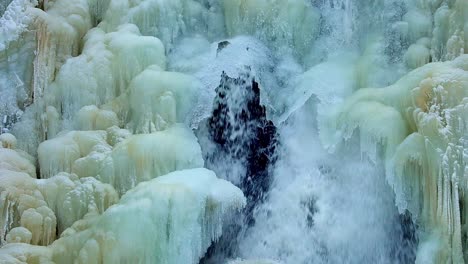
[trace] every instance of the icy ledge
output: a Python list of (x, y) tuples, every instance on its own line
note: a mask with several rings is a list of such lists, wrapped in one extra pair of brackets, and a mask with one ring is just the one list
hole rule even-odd
[(32, 246), (24, 244), (10, 244), (0, 249), (0, 263), (7, 263), (160, 263), (197, 263), (213, 240), (220, 237), (222, 230), (222, 222), (226, 214), (242, 208), (246, 202), (241, 190), (225, 180), (218, 179), (213, 172), (202, 168), (173, 172), (150, 181), (141, 183), (123, 196), (119, 203), (111, 207), (102, 216), (90, 214), (83, 219), (77, 222), (70, 228), (64, 231), (61, 238), (57, 240), (49, 247)]

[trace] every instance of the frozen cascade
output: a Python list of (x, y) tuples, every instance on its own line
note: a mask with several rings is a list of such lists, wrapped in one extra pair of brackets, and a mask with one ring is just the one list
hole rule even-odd
[(0, 2), (0, 263), (60, 264), (65, 263), (172, 263), (293, 264), (326, 263), (468, 263), (468, 196), (468, 0), (6, 0)]

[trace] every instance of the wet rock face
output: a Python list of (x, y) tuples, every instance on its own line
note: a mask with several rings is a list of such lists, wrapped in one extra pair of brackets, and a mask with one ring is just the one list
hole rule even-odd
[(238, 172), (239, 186), (247, 198), (246, 221), (252, 225), (252, 211), (256, 204), (262, 200), (270, 185), (269, 169), (275, 161), (275, 151), (277, 139), (277, 133), (276, 128), (272, 122), (266, 118), (265, 107), (260, 104), (260, 90), (258, 84), (248, 71), (237, 78), (232, 78), (223, 73), (220, 84), (216, 91), (217, 95), (214, 104), (212, 115), (208, 121), (209, 136), (214, 143), (215, 148), (211, 156), (207, 157), (208, 167), (222, 167), (229, 168), (226, 163), (233, 162), (241, 165), (243, 169)]
[(206, 167), (215, 171), (219, 177), (226, 178), (239, 186), (247, 199), (247, 205), (244, 210), (242, 217), (234, 217), (232, 223), (228, 223), (223, 230), (223, 234), (219, 241), (213, 244), (200, 262), (204, 264), (223, 263), (226, 257), (231, 257), (235, 255), (238, 240), (250, 225), (254, 225), (254, 208), (263, 201), (270, 187), (271, 179), (271, 169), (277, 159), (275, 153), (278, 137), (277, 130), (273, 123), (266, 118), (266, 109), (260, 102), (260, 90), (259, 86), (248, 70), (237, 78), (232, 78), (223, 72), (221, 78), (220, 84), (216, 89), (216, 96), (211, 117), (207, 120), (206, 127), (209, 140), (212, 144), (212, 148), (205, 153)]

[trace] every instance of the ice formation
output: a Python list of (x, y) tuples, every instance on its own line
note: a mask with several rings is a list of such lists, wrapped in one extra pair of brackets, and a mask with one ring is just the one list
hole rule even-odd
[(0, 165), (0, 169), (18, 172), (22, 172), (28, 174), (31, 178), (36, 178), (36, 167), (32, 163), (33, 158), (26, 153), (20, 150), (5, 148), (0, 148), (0, 158), (1, 156)]
[(247, 34), (256, 35), (261, 39), (278, 47), (289, 46), (295, 50), (298, 54), (306, 54), (314, 39), (317, 33), (317, 28), (316, 26), (319, 22), (320, 14), (306, 1), (299, 0), (287, 1), (277, 1), (249, 0), (245, 1), (239, 0), (223, 0), (223, 5), (225, 17), (227, 34), (232, 35), (238, 35)]
[[(251, 224), (237, 226), (231, 247), (213, 257), (220, 262), (247, 263), (463, 263), (468, 261), (466, 224), (468, 159), (468, 1), (464, 0), (150, 0), (6, 0), (0, 3), (0, 208), (0, 263), (199, 263), (212, 243), (239, 218), (234, 212), (247, 204)], [(246, 66), (251, 72), (255, 95), (242, 104), (215, 88), (222, 83), (243, 81)], [(203, 126), (213, 111), (220, 117), (211, 119), (212, 131)], [(222, 112), (223, 100), (238, 108)], [(217, 143), (217, 149), (208, 143), (210, 135)], [(255, 122), (246, 122), (249, 113)], [(248, 123), (248, 129), (235, 129)], [(231, 153), (223, 159), (222, 150)], [(230, 177), (242, 171), (242, 177)]]
[[(45, 141), (38, 146), (38, 158), (41, 171), (41, 178), (46, 178), (60, 172), (76, 173), (80, 177), (95, 177), (102, 182), (112, 184), (121, 195), (132, 188), (138, 183), (178, 170), (203, 167), (204, 163), (198, 143), (192, 132), (179, 123), (165, 130), (149, 134), (132, 135), (129, 131), (117, 129), (105, 131), (73, 131), (60, 135), (53, 139)], [(120, 140), (111, 138), (118, 136), (118, 132), (124, 135)]]
[[(195, 137), (191, 131), (180, 124), (174, 126), (163, 131), (150, 134), (134, 135), (123, 141), (114, 148), (108, 159), (103, 161), (102, 168), (97, 177), (100, 181), (111, 183), (121, 194), (130, 189), (140, 182), (148, 180), (170, 172), (179, 170), (203, 167), (204, 163), (201, 153), (200, 147)], [(89, 174), (87, 168), (81, 170)]]
[[(383, 147), (389, 181), (395, 190), (397, 205), (401, 211), (409, 210), (418, 221), (430, 234), (429, 240), (437, 241), (439, 249), (434, 253), (438, 263), (446, 262), (463, 263), (466, 231), (462, 228), (467, 214), (465, 210), (465, 198), (468, 157), (466, 151), (468, 97), (468, 55), (463, 55), (450, 62), (431, 63), (411, 72), (392, 86), (378, 89), (361, 89), (348, 99), (338, 112), (335, 125), (342, 134), (340, 137), (349, 138), (354, 131), (359, 129), (361, 150), (375, 156), (379, 147)], [(366, 116), (366, 112), (380, 113), (372, 117)]]
[(93, 178), (84, 178), (80, 180), (77, 176), (63, 173), (48, 179), (41, 180), (32, 178), (25, 173), (2, 170), (0, 180), (2, 184), (0, 193), (2, 217), (2, 237), (7, 234), (6, 242), (17, 241), (11, 237), (17, 234), (26, 234), (28, 242), (34, 245), (50, 245), (55, 239), (56, 233), (60, 233), (89, 212), (103, 213), (111, 205), (118, 201), (118, 196), (112, 186), (101, 183)]
[(1, 230), (0, 244), (21, 242), (36, 245), (49, 245), (55, 240), (56, 234), (60, 233), (89, 212), (102, 213), (111, 205), (118, 201), (118, 195), (112, 186), (104, 184), (93, 178), (84, 178), (80, 179), (75, 175), (62, 172), (55, 176), (45, 179), (36, 179), (36, 170), (32, 162), (34, 158), (19, 150), (13, 149), (17, 139), (12, 135), (7, 133), (0, 135), (4, 148), (0, 148), (0, 211), (2, 216), (0, 220)]
[(130, 113), (129, 117), (133, 122), (133, 131), (142, 133), (163, 130), (174, 123), (186, 121), (189, 113), (197, 102), (197, 92), (201, 90), (202, 84), (196, 79), (190, 76), (174, 72), (163, 72), (156, 68), (148, 68), (140, 74), (131, 82), (129, 87), (130, 93)]
[[(15, 263), (21, 261), (31, 263), (37, 260), (41, 263), (197, 263), (213, 240), (217, 239), (221, 234), (222, 223), (223, 219), (228, 212), (241, 209), (245, 204), (245, 199), (241, 191), (227, 181), (218, 179), (214, 173), (206, 169), (197, 169), (177, 171), (139, 185), (124, 195), (118, 204), (111, 207), (102, 215), (89, 215), (83, 220), (77, 222), (69, 229), (64, 232), (61, 237), (48, 247), (40, 247), (21, 245), (17, 245), (15, 249), (13, 244), (0, 249), (0, 259), (8, 263)], [(23, 234), (17, 229), (12, 235), (18, 234), (16, 239), (28, 239), (28, 233)]]
[[(216, 179), (214, 173), (201, 169), (178, 172), (154, 182), (138, 184), (171, 172), (194, 168), (202, 168), (204, 164), (199, 144), (193, 133), (182, 123), (188, 120), (192, 109), (198, 101), (197, 93), (203, 85), (194, 77), (180, 73), (166, 71), (165, 45), (170, 47), (178, 33), (172, 21), (180, 8), (190, 12), (202, 6), (193, 1), (182, 1), (169, 5), (151, 1), (127, 9), (122, 7), (135, 4), (124, 1), (75, 1), (60, 0), (39, 2), (15, 1), (9, 4), (2, 19), (2, 51), (1, 63), (7, 68), (2, 93), (9, 96), (5, 101), (11, 103), (0, 111), (8, 120), (23, 114), (12, 131), (19, 139), (8, 133), (0, 135), (2, 215), (2, 244), (7, 243), (2, 249), (1, 258), (8, 262), (53, 262), (112, 263), (128, 256), (127, 262), (196, 263), (211, 243), (220, 236), (224, 214), (243, 207), (245, 202), (241, 191), (227, 182)], [(143, 224), (140, 233), (134, 233), (134, 241), (144, 234), (153, 240), (148, 246), (145, 254), (123, 252), (122, 247), (132, 251), (140, 247), (128, 247), (129, 240), (121, 240), (121, 248), (114, 246), (112, 236), (130, 236), (135, 218), (127, 218), (127, 232), (113, 221), (127, 215), (135, 217), (144, 216), (153, 230), (159, 229), (158, 237), (147, 231)], [(157, 29), (153, 23), (146, 24), (147, 18), (145, 13), (152, 10), (151, 16), (161, 11), (161, 22), (174, 27), (175, 32), (157, 37), (145, 35)], [(116, 10), (127, 12), (120, 21), (111, 13)], [(122, 194), (121, 204), (113, 209), (105, 210), (117, 201)], [(98, 245), (109, 259), (101, 260)], [(19, 242), (50, 247), (40, 247), (15, 244)], [(189, 243), (192, 247), (181, 247), (181, 242)], [(210, 11), (200, 9), (202, 16)], [(139, 207), (147, 203), (147, 211)], [(29, 151), (33, 156), (27, 154), (19, 148)], [(111, 215), (100, 217), (104, 211)], [(36, 175), (36, 157), (39, 175)], [(16, 60), (18, 65), (9, 62)]]

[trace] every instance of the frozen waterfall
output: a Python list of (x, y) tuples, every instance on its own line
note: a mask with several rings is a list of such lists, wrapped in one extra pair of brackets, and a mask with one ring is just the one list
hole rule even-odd
[(349, 263), (410, 264), (468, 263), (468, 0), (5, 0), (0, 2), (0, 263), (11, 264), (117, 264), (322, 264)]

